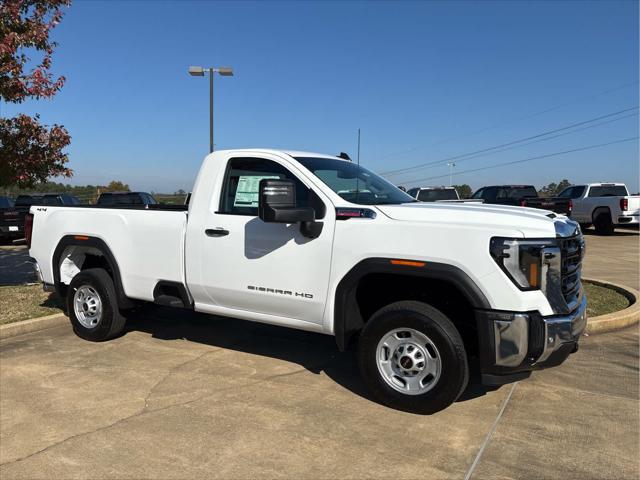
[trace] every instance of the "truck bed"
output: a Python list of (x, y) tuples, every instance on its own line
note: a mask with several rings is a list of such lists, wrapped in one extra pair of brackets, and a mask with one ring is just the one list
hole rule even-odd
[[(188, 205), (153, 204), (143, 205), (92, 205), (87, 204), (85, 205), (65, 205), (55, 206), (55, 208), (81, 208), (98, 209), (121, 210), (143, 210), (166, 211), (188, 211)], [(36, 207), (39, 205), (34, 205), (32, 206)]]
[[(130, 299), (153, 300), (153, 289), (160, 280), (184, 284), (184, 235), (187, 215), (185, 206), (154, 206), (162, 208), (129, 207), (65, 206), (31, 206), (31, 212), (34, 216), (31, 256), (53, 259), (55, 250), (63, 238), (68, 236), (79, 237), (87, 236), (99, 239), (107, 245), (118, 264), (125, 293)], [(54, 269), (62, 271), (61, 279), (64, 284), (64, 272), (67, 268), (71, 274), (74, 268), (73, 248), (62, 253), (59, 265), (39, 264), (45, 283), (54, 283)]]

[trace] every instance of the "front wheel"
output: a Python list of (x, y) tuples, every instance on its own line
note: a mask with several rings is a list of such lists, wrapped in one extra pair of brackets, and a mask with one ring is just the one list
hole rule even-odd
[(465, 348), (459, 332), (449, 319), (438, 310), (424, 303), (412, 301), (403, 301), (386, 306), (374, 314), (362, 330), (359, 341), (359, 365), (364, 382), (379, 401), (393, 408), (414, 413), (431, 414), (444, 409), (454, 402), (465, 389), (469, 378), (469, 371)]
[(121, 333), (124, 328), (125, 320), (118, 308), (116, 292), (112, 279), (105, 270), (98, 268), (83, 270), (73, 277), (67, 292), (67, 311), (75, 333), (81, 338), (91, 341), (103, 341), (114, 337)]

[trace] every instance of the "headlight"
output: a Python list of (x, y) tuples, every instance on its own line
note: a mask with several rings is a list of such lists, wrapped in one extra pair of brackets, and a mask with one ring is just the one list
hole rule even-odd
[(521, 290), (535, 290), (540, 289), (542, 282), (542, 271), (544, 252), (545, 247), (555, 246), (554, 240), (532, 240), (495, 237), (491, 239), (490, 248), (491, 255), (501, 268)]

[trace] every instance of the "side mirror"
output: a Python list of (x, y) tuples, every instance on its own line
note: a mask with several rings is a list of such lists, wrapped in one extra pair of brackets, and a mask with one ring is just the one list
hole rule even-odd
[(296, 207), (296, 187), (294, 182), (290, 180), (281, 180), (261, 179), (259, 186), (259, 218), (266, 222), (286, 223), (311, 222), (315, 220), (315, 213), (313, 209), (309, 207), (304, 207), (300, 208)]
[(315, 221), (315, 210), (310, 207), (296, 207), (296, 186), (294, 182), (290, 180), (284, 180), (262, 179), (259, 184), (259, 203), (258, 210), (260, 219), (265, 222), (284, 223), (290, 224), (295, 223), (301, 223), (300, 230), (303, 235), (310, 238), (317, 238), (321, 233), (323, 224)]

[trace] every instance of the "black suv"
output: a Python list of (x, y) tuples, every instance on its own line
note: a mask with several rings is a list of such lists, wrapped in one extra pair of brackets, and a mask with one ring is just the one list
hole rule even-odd
[(0, 239), (4, 240), (6, 239), (19, 238), (23, 237), (24, 231), (23, 224), (19, 224), (19, 212), (15, 209), (15, 205), (12, 199), (7, 196), (0, 196)]

